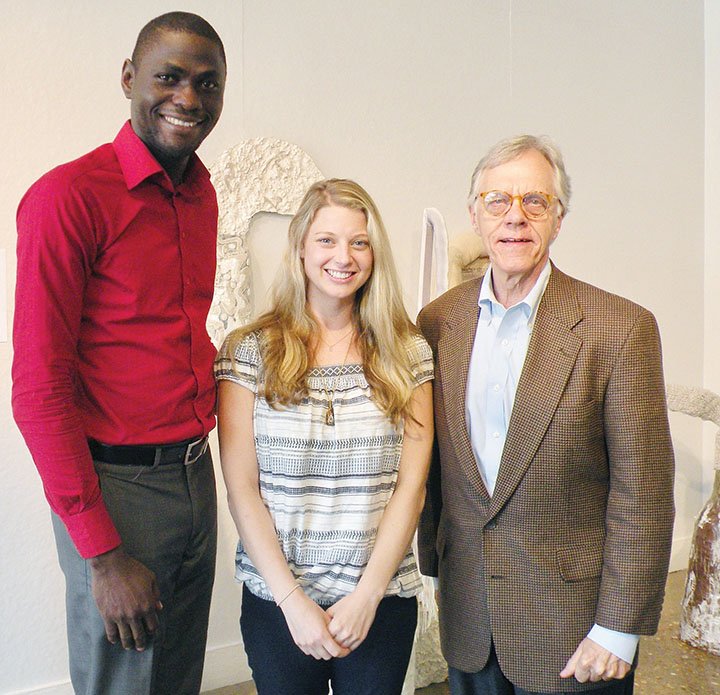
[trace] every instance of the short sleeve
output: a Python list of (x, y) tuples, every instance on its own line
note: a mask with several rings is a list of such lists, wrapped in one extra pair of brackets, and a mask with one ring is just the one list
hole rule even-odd
[(232, 332), (225, 340), (214, 363), (214, 373), (217, 381), (224, 380), (231, 381), (247, 388), (257, 395), (259, 377), (261, 369), (261, 360), (258, 337), (258, 333), (251, 333), (247, 335), (237, 344)]
[(415, 381), (418, 386), (434, 378), (434, 366), (432, 350), (426, 340), (421, 335), (415, 335), (411, 340), (409, 347), (409, 352), (411, 363), (411, 370)]

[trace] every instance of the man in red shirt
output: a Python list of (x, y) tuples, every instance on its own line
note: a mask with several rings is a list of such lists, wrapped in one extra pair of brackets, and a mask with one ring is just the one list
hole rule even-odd
[(216, 549), (216, 488), (206, 436), (215, 425), (212, 365), (215, 351), (204, 327), (213, 292), (218, 207), (208, 173), (194, 152), (218, 121), (222, 108), (227, 64), (222, 43), (212, 26), (196, 15), (174, 11), (153, 20), (140, 31), (132, 57), (123, 64), (121, 87), (131, 103), (131, 117), (113, 141), (44, 175), (25, 195), (18, 210), (18, 266), (14, 330), (13, 413), (40, 473), (51, 508), (60, 562), (66, 577), (71, 680), (77, 694), (199, 693), (202, 672)]

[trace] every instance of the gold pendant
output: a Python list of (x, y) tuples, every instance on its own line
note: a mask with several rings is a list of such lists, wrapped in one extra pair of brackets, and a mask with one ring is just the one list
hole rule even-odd
[(325, 416), (325, 421), (326, 425), (330, 426), (334, 426), (335, 422), (333, 403), (330, 399), (327, 406)]

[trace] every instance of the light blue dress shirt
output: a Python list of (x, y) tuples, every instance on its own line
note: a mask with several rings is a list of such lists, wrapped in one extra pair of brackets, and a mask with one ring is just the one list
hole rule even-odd
[[(518, 383), (526, 355), (538, 307), (551, 274), (551, 264), (548, 260), (534, 286), (522, 301), (506, 309), (495, 297), (492, 285), (492, 268), (488, 270), (482, 283), (478, 302), (480, 311), (469, 367), (466, 394), (466, 420), (472, 447), (482, 479), (491, 497), (494, 491)], [(639, 639), (639, 636), (613, 631), (595, 624), (587, 636), (628, 663), (632, 663)]]
[(497, 301), (492, 286), (490, 269), (482, 283), (478, 302), (480, 311), (468, 373), (466, 404), (466, 420), (473, 450), (481, 476), (490, 496), (494, 490), (518, 383), (524, 362), (538, 306), (550, 276), (551, 266), (548, 260), (532, 289), (522, 301), (507, 309)]

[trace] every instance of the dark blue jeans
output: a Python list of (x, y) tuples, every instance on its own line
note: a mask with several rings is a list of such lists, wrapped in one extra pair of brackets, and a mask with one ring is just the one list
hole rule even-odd
[(364, 642), (346, 657), (323, 661), (306, 655), (295, 645), (282, 612), (273, 602), (258, 598), (244, 587), (240, 623), (243, 640), (257, 690), (259, 695), (327, 695), (331, 682), (334, 695), (400, 695), (412, 649), (417, 617), (417, 602), (415, 598), (386, 597), (379, 604), (374, 621)]

